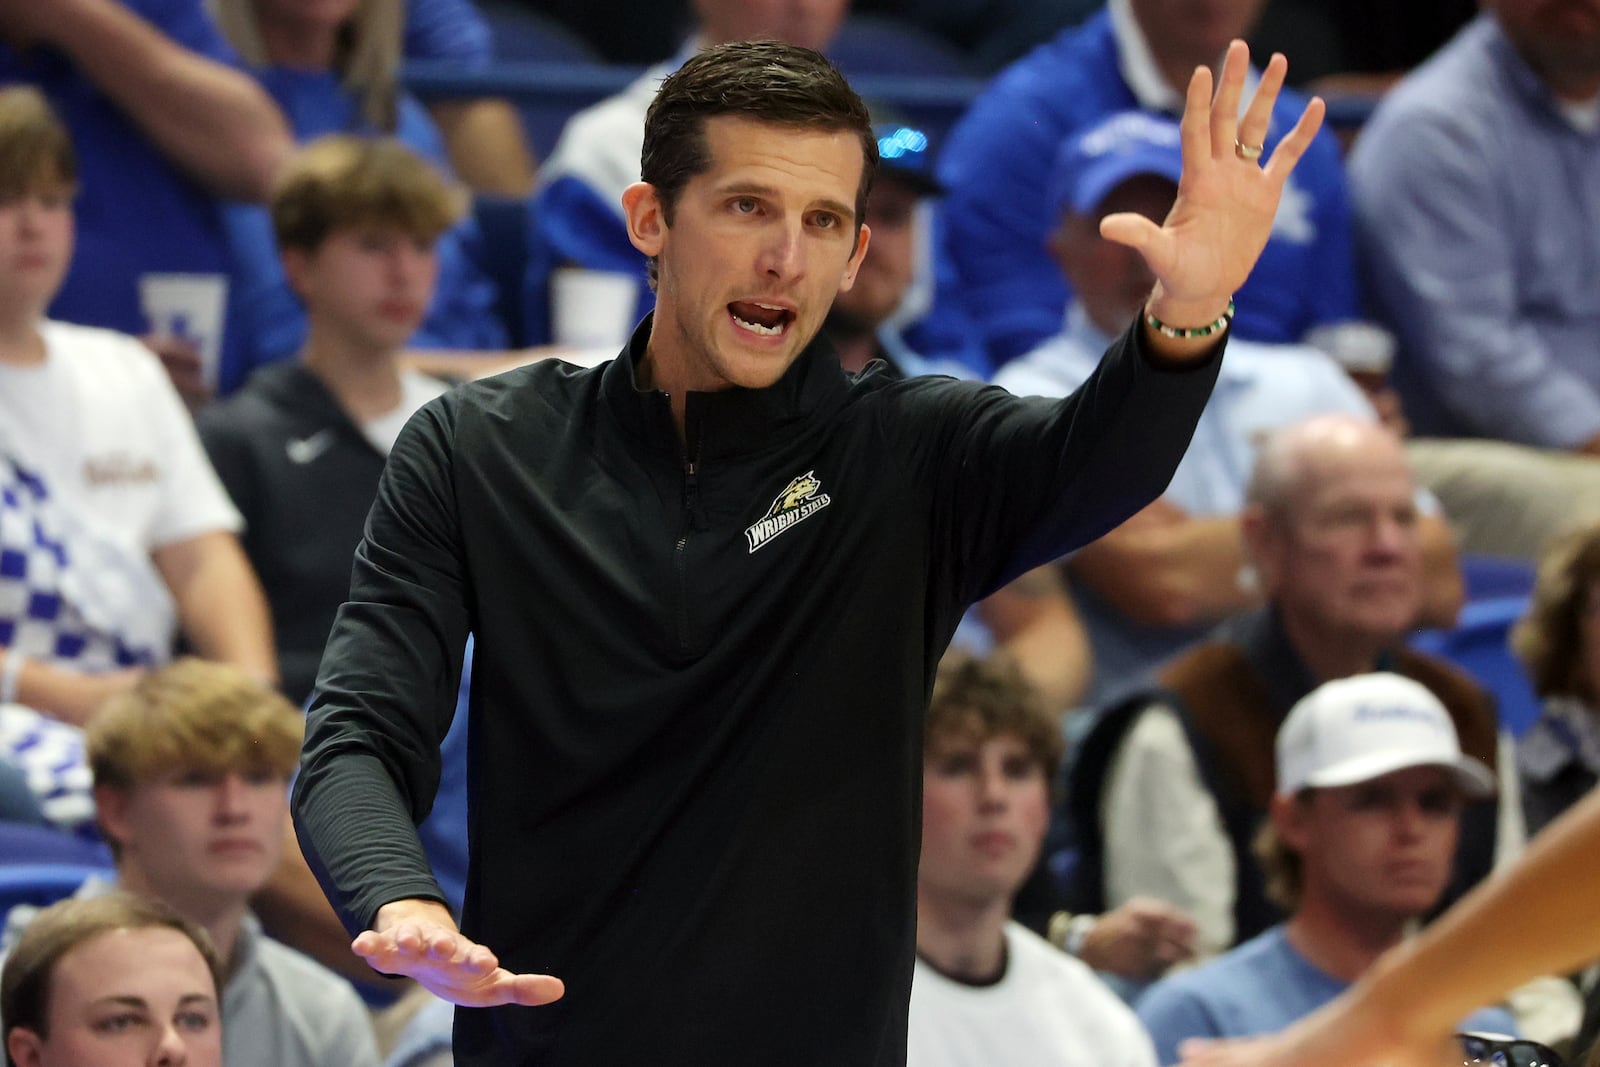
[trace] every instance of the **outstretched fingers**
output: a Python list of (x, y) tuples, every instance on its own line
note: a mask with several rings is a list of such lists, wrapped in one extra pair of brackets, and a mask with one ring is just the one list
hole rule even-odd
[(483, 1007), (503, 1004), (540, 1005), (559, 999), (564, 993), (564, 985), (559, 978), (538, 974), (518, 974), (501, 967), (495, 954), (460, 933), (437, 924), (402, 922), (385, 931), (364, 931), (353, 940), (351, 948), (377, 971), (411, 977), (436, 995), (458, 1005)]
[(497, 973), (506, 977), (499, 983), (498, 991), (506, 998), (501, 1002), (529, 1006), (539, 1006), (559, 1000), (564, 994), (564, 984), (561, 979), (549, 975), (531, 974), (514, 974), (503, 970)]
[(481, 956), (474, 957), (472, 949), (479, 948), (467, 939), (437, 928), (429, 929), (406, 923), (385, 932), (364, 931), (352, 943), (352, 950), (382, 973), (413, 975), (421, 967), (458, 962), (481, 973), (488, 973), (497, 965), (490, 953), (486, 969)]
[(1310, 145), (1322, 125), (1326, 109), (1325, 102), (1319, 97), (1314, 97), (1310, 102), (1289, 134), (1276, 145), (1264, 171), (1280, 188)]
[(1269, 132), (1272, 113), (1285, 80), (1288, 64), (1285, 56), (1280, 53), (1274, 53), (1263, 71), (1249, 105), (1238, 126), (1237, 139), (1242, 145), (1259, 147), (1263, 145)]
[(1154, 299), (1171, 313), (1194, 317), (1196, 324), (1215, 315), (1245, 280), (1270, 235), (1270, 228), (1286, 179), (1320, 127), (1325, 105), (1314, 100), (1263, 168), (1261, 151), (1286, 74), (1286, 59), (1274, 55), (1241, 117), (1241, 98), (1250, 60), (1247, 45), (1237, 40), (1230, 44), (1217, 78), (1205, 67), (1197, 69), (1189, 82), (1180, 129), (1182, 168), (1177, 198), (1161, 226), (1134, 215), (1113, 215), (1101, 221), (1102, 237), (1137, 250), (1159, 280)]
[(1209, 126), (1213, 78), (1209, 68), (1199, 66), (1192, 75), (1187, 89), (1184, 109), (1180, 121), (1180, 141), (1183, 172), (1188, 173), (1192, 169), (1202, 169), (1212, 156)]
[(1210, 107), (1210, 145), (1212, 157), (1220, 159), (1233, 152), (1237, 134), (1240, 102), (1249, 62), (1248, 46), (1236, 38), (1227, 49), (1215, 98)]

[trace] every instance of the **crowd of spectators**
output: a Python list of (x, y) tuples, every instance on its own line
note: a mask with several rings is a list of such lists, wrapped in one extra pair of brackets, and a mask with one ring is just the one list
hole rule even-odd
[[(655, 265), (632, 241), (622, 195), (639, 178), (644, 116), (660, 81), (706, 45), (769, 36), (827, 52), (853, 19), (888, 20), (957, 48), (984, 85), (943, 138), (892, 97), (870, 102), (881, 164), (865, 205), (871, 243), (824, 325), (846, 372), (981, 378), (1017, 396), (1068, 396), (1143, 309), (1155, 277), (1135, 251), (1101, 235), (1107, 217), (1129, 212), (1160, 223), (1180, 195), (1183, 86), (1237, 37), (1296, 43), (1313, 56), (1304, 72), (1362, 88), (1372, 112), (1357, 128), (1319, 133), (1287, 184), (1262, 258), (1242, 289), (1217, 387), (1171, 484), (1157, 501), (1083, 549), (992, 591), (968, 613), (934, 689), (926, 727), (911, 1064), (1177, 1062), (1182, 1039), (1275, 1030), (1334, 996), (1411, 928), (1485, 878), (1600, 781), (1600, 1), (1372, 4), (1381, 33), (1296, 0), (918, 0), (695, 0), (688, 4), (539, 4), (612, 61), (647, 66), (622, 92), (573, 111), (547, 158), (536, 160), (514, 99), (489, 94), (423, 102), (406, 89), (408, 59), (493, 71), (492, 15), (516, 11), (511, 0), (53, 0), (0, 6), (0, 826), (105, 844), (104, 874), (57, 908), (11, 912), (1, 1010), (8, 1064), (111, 1062), (106, 1030), (51, 1029), (71, 998), (137, 1001), (150, 1046), (193, 1063), (374, 1064), (392, 1047), (397, 1067), (448, 1064), (450, 1007), (367, 971), (319, 890), (286, 822), (300, 722), (386, 459), (407, 420), (458, 381), (523, 361), (613, 356), (560, 334), (578, 315), (631, 327), (655, 306)], [(1471, 593), (1463, 565), (1491, 555), (1526, 573), (1526, 611), (1509, 640), (1540, 715), (1520, 734), (1501, 721), (1483, 677), (1407, 644), (1419, 627), (1449, 632)], [(1600, 1031), (1600, 985), (1590, 973), (1524, 988), (1487, 1025), (1583, 1052)], [(426, 845), (459, 910), (466, 863), (466, 682)], [(525, 204), (526, 232), (492, 232), (474, 208), (488, 202)], [(1294, 89), (1281, 96), (1263, 148), (1269, 159), (1307, 100)], [(524, 253), (510, 279), (490, 251), (512, 240)], [(374, 1032), (352, 985), (391, 1013)]]

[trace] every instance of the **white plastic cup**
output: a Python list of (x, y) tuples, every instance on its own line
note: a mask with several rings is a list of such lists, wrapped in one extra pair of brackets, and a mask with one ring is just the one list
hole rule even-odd
[(1352, 375), (1387, 376), (1392, 368), (1396, 346), (1395, 336), (1385, 328), (1369, 321), (1353, 320), (1316, 327), (1306, 333), (1305, 342), (1330, 356)]
[(144, 273), (139, 280), (141, 306), (152, 334), (182, 339), (193, 344), (199, 353), (203, 380), (213, 390), (217, 384), (229, 279), (223, 274), (179, 273)]
[(608, 358), (615, 355), (627, 341), (634, 327), (634, 314), (638, 297), (638, 282), (635, 275), (563, 266), (552, 273), (550, 284), (554, 344), (581, 350), (603, 350)]

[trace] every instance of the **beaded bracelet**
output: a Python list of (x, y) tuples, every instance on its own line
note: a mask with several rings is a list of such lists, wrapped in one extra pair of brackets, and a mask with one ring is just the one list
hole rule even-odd
[(1235, 303), (1231, 298), (1226, 309), (1216, 320), (1204, 326), (1193, 328), (1184, 328), (1174, 327), (1160, 321), (1154, 314), (1147, 312), (1145, 317), (1147, 325), (1166, 337), (1177, 339), (1202, 338), (1221, 332), (1229, 326), (1235, 315)]

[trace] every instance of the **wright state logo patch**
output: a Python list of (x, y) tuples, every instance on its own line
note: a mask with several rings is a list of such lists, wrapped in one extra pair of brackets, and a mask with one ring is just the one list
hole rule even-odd
[(765, 516), (745, 530), (750, 555), (779, 535), (831, 504), (831, 497), (823, 489), (813, 469), (790, 481), (773, 502)]

